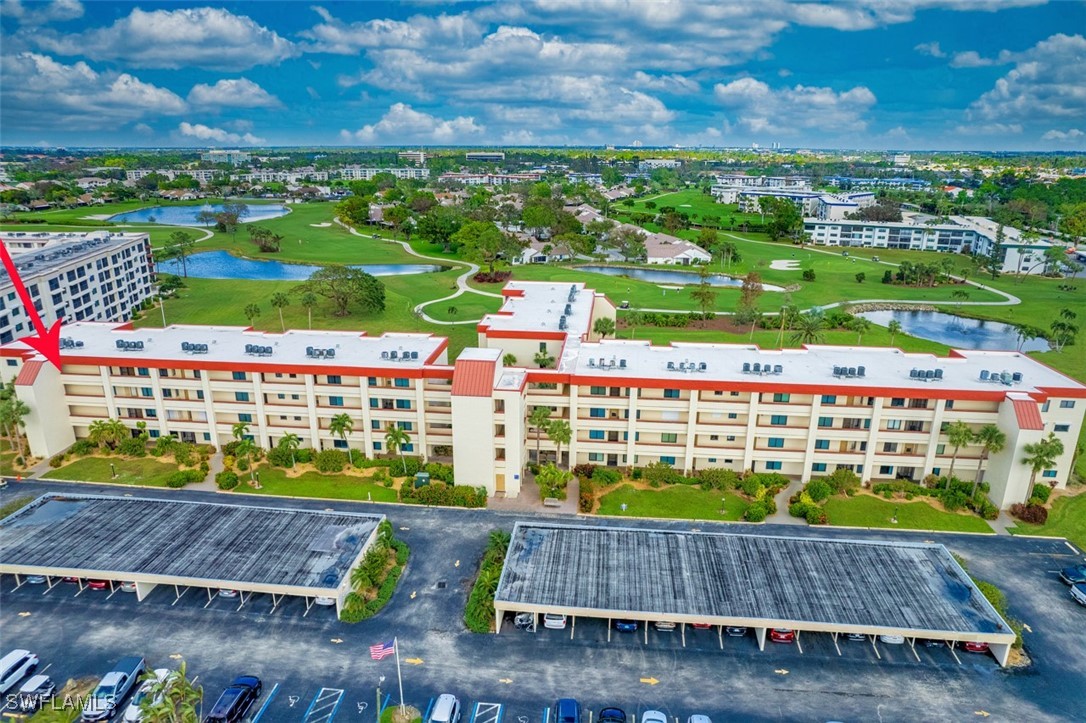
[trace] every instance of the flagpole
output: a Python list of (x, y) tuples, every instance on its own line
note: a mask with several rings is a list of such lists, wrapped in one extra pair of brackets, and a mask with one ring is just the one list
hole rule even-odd
[(401, 716), (405, 716), (405, 710), (402, 681), (402, 678), (398, 645), (398, 638), (394, 636), (394, 649), (396, 658), (398, 679), (400, 696), (400, 708)]

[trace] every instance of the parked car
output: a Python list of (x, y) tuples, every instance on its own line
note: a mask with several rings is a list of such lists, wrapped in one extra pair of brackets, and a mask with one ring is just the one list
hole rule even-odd
[(879, 635), (879, 640), (885, 644), (899, 645), (904, 643), (905, 639), (903, 636), (890, 634)]
[(31, 584), (42, 584), (46, 583), (46, 577), (42, 575), (27, 575), (25, 578), (26, 583)]
[(1086, 606), (1086, 583), (1079, 583), (1072, 586), (1071, 589), (1070, 594), (1073, 599), (1080, 604)]
[(668, 632), (674, 631), (676, 629), (676, 625), (674, 622), (664, 621), (654, 621), (654, 626), (657, 631)]
[(131, 593), (137, 592), (137, 587), (135, 582), (131, 581), (125, 581), (120, 584), (120, 589), (122, 592)]
[(236, 723), (245, 717), (262, 690), (262, 684), (258, 677), (252, 676), (238, 676), (229, 687), (225, 689), (204, 719), (204, 723)]
[(320, 606), (334, 606), (336, 603), (336, 599), (333, 597), (323, 596), (319, 596), (314, 598), (314, 604)]
[(448, 693), (439, 695), (434, 705), (427, 723), (459, 723), (461, 715), (461, 706), (459, 700), (453, 695)]
[(552, 629), (565, 629), (567, 625), (567, 617), (564, 615), (548, 613), (543, 616), (543, 623), (545, 628)]
[(1086, 564), (1079, 564), (1064, 568), (1058, 573), (1062, 581), (1069, 585), (1086, 582)]
[(146, 664), (143, 658), (138, 656), (130, 656), (120, 660), (101, 680), (85, 703), (80, 720), (85, 723), (110, 720), (137, 686), (139, 679), (146, 670)]
[(625, 619), (617, 619), (613, 621), (613, 628), (618, 631), (623, 632), (636, 632), (638, 629), (638, 625), (637, 621)]
[(934, 648), (945, 647), (946, 643), (942, 640), (930, 639), (925, 639), (923, 642), (924, 646), (930, 648)]
[[(124, 723), (138, 723), (143, 720), (143, 713), (141, 709), (142, 702), (150, 696), (153, 688), (158, 684), (164, 682), (171, 671), (164, 668), (153, 670), (154, 679), (144, 681), (132, 698), (124, 713), (123, 718)], [(164, 694), (161, 690), (154, 698), (155, 704), (162, 700)]]
[(239, 594), (237, 590), (231, 589), (218, 589), (218, 597), (229, 598), (236, 598)]
[(663, 712), (656, 710), (647, 710), (642, 713), (641, 718), (642, 723), (668, 723), (668, 717)]
[(769, 635), (771, 642), (791, 644), (795, 641), (795, 630), (779, 628), (770, 629), (770, 633)]
[(845, 634), (846, 640), (853, 641), (858, 641), (860, 642), (867, 641), (867, 635), (860, 633), (853, 632), (849, 632)]
[(95, 590), (103, 590), (108, 589), (109, 585), (108, 581), (104, 580), (96, 579), (89, 579), (86, 586), (90, 589)]
[(985, 653), (989, 652), (989, 644), (985, 642), (965, 642), (962, 648), (968, 652), (979, 653)]
[(519, 612), (514, 617), (514, 625), (516, 629), (535, 632), (536, 621), (535, 614), (530, 612)]
[(597, 723), (626, 723), (627, 717), (624, 711), (615, 707), (607, 707), (600, 710), (597, 719)]
[(4, 708), (5, 713), (18, 714), (29, 714), (35, 712), (54, 696), (56, 689), (55, 683), (46, 675), (35, 675), (26, 680), (16, 694), (8, 696), (7, 703)]
[(581, 723), (582, 711), (580, 703), (576, 699), (570, 698), (561, 698), (556, 701), (555, 706), (555, 723)]
[(74, 576), (64, 576), (62, 579), (63, 582), (68, 583), (78, 584), (81, 582), (81, 578)]
[(707, 630), (713, 627), (710, 623), (692, 623), (691, 626), (695, 629)]
[(725, 632), (728, 636), (735, 637), (742, 637), (746, 635), (748, 631), (748, 628), (739, 626), (725, 626)]
[(711, 719), (707, 716), (702, 714), (695, 714), (688, 717), (687, 723), (712, 723)]
[(39, 664), (39, 659), (36, 655), (25, 649), (16, 649), (7, 653), (0, 661), (0, 695), (5, 694), (26, 676), (34, 672)]

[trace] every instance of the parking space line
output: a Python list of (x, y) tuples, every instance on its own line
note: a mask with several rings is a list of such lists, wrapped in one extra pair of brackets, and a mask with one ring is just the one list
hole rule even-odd
[(543, 710), (543, 714), (541, 719), (541, 723), (549, 723), (550, 708), (546, 706)]
[(471, 718), (471, 723), (499, 723), (501, 716), (503, 705), (499, 703), (484, 702), (478, 701), (474, 706)]
[(271, 690), (257, 714), (252, 718), (252, 723), (258, 723), (275, 696), (279, 688), (279, 683), (276, 683)]
[(330, 723), (338, 708), (345, 691), (338, 688), (321, 688), (311, 702), (303, 718), (303, 723)]
[(422, 718), (423, 721), (429, 721), (435, 698), (431, 697), (428, 702), (426, 710)]

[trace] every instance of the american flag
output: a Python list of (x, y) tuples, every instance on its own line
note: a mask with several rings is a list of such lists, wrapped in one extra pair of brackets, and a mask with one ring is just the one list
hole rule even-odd
[(387, 642), (373, 645), (369, 647), (371, 658), (375, 660), (380, 660), (395, 653), (395, 641), (389, 641)]

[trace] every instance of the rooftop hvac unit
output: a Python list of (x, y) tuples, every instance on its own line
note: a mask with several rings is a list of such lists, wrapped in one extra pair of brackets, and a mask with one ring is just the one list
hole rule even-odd
[(751, 364), (748, 362), (744, 362), (742, 366), (742, 369), (743, 373), (750, 373), (751, 371)]
[(701, 371), (706, 371), (707, 369), (707, 365), (705, 362), (701, 362), (698, 367), (700, 372)]
[(863, 366), (858, 366), (857, 369), (857, 376), (860, 377), (864, 377), (865, 375), (865, 367)]
[[(1014, 383), (1018, 383), (1022, 382), (1023, 378), (1023, 373), (1019, 372), (1014, 372), (1012, 375), (1012, 380)], [(81, 345), (78, 341), (76, 345)]]
[(381, 352), (381, 358), (385, 360), (389, 359), (389, 353), (387, 350)]
[(626, 369), (627, 367), (627, 360), (623, 358), (619, 360), (619, 368), (622, 369)]
[(596, 366), (594, 358), (589, 357), (588, 360), (588, 366), (593, 368)]
[(979, 379), (982, 381), (989, 381), (990, 377), (990, 372), (987, 370), (981, 370), (980, 372)]
[[(773, 372), (775, 374), (779, 374), (783, 373), (783, 365), (777, 364), (778, 365), (774, 365)], [(703, 362), (702, 366), (703, 370), (705, 367), (704, 363)]]
[(668, 361), (667, 364), (667, 369), (672, 371), (676, 369), (675, 363), (672, 361)]
[(753, 373), (761, 373), (761, 364), (756, 362), (757, 363), (753, 363)]
[(934, 371), (934, 375), (937, 380), (942, 380), (944, 371), (941, 369), (937, 369)]
[(398, 351), (394, 350), (393, 349), (390, 353), (390, 358), (394, 360), (399, 358), (398, 357)]
[(572, 308), (570, 303), (565, 304), (564, 314), (567, 315), (571, 315), (572, 311)]
[(849, 367), (848, 370), (848, 377), (852, 377), (856, 376), (856, 368), (854, 367)]
[(910, 372), (910, 378), (917, 378), (921, 375), (919, 370), (914, 368)]

